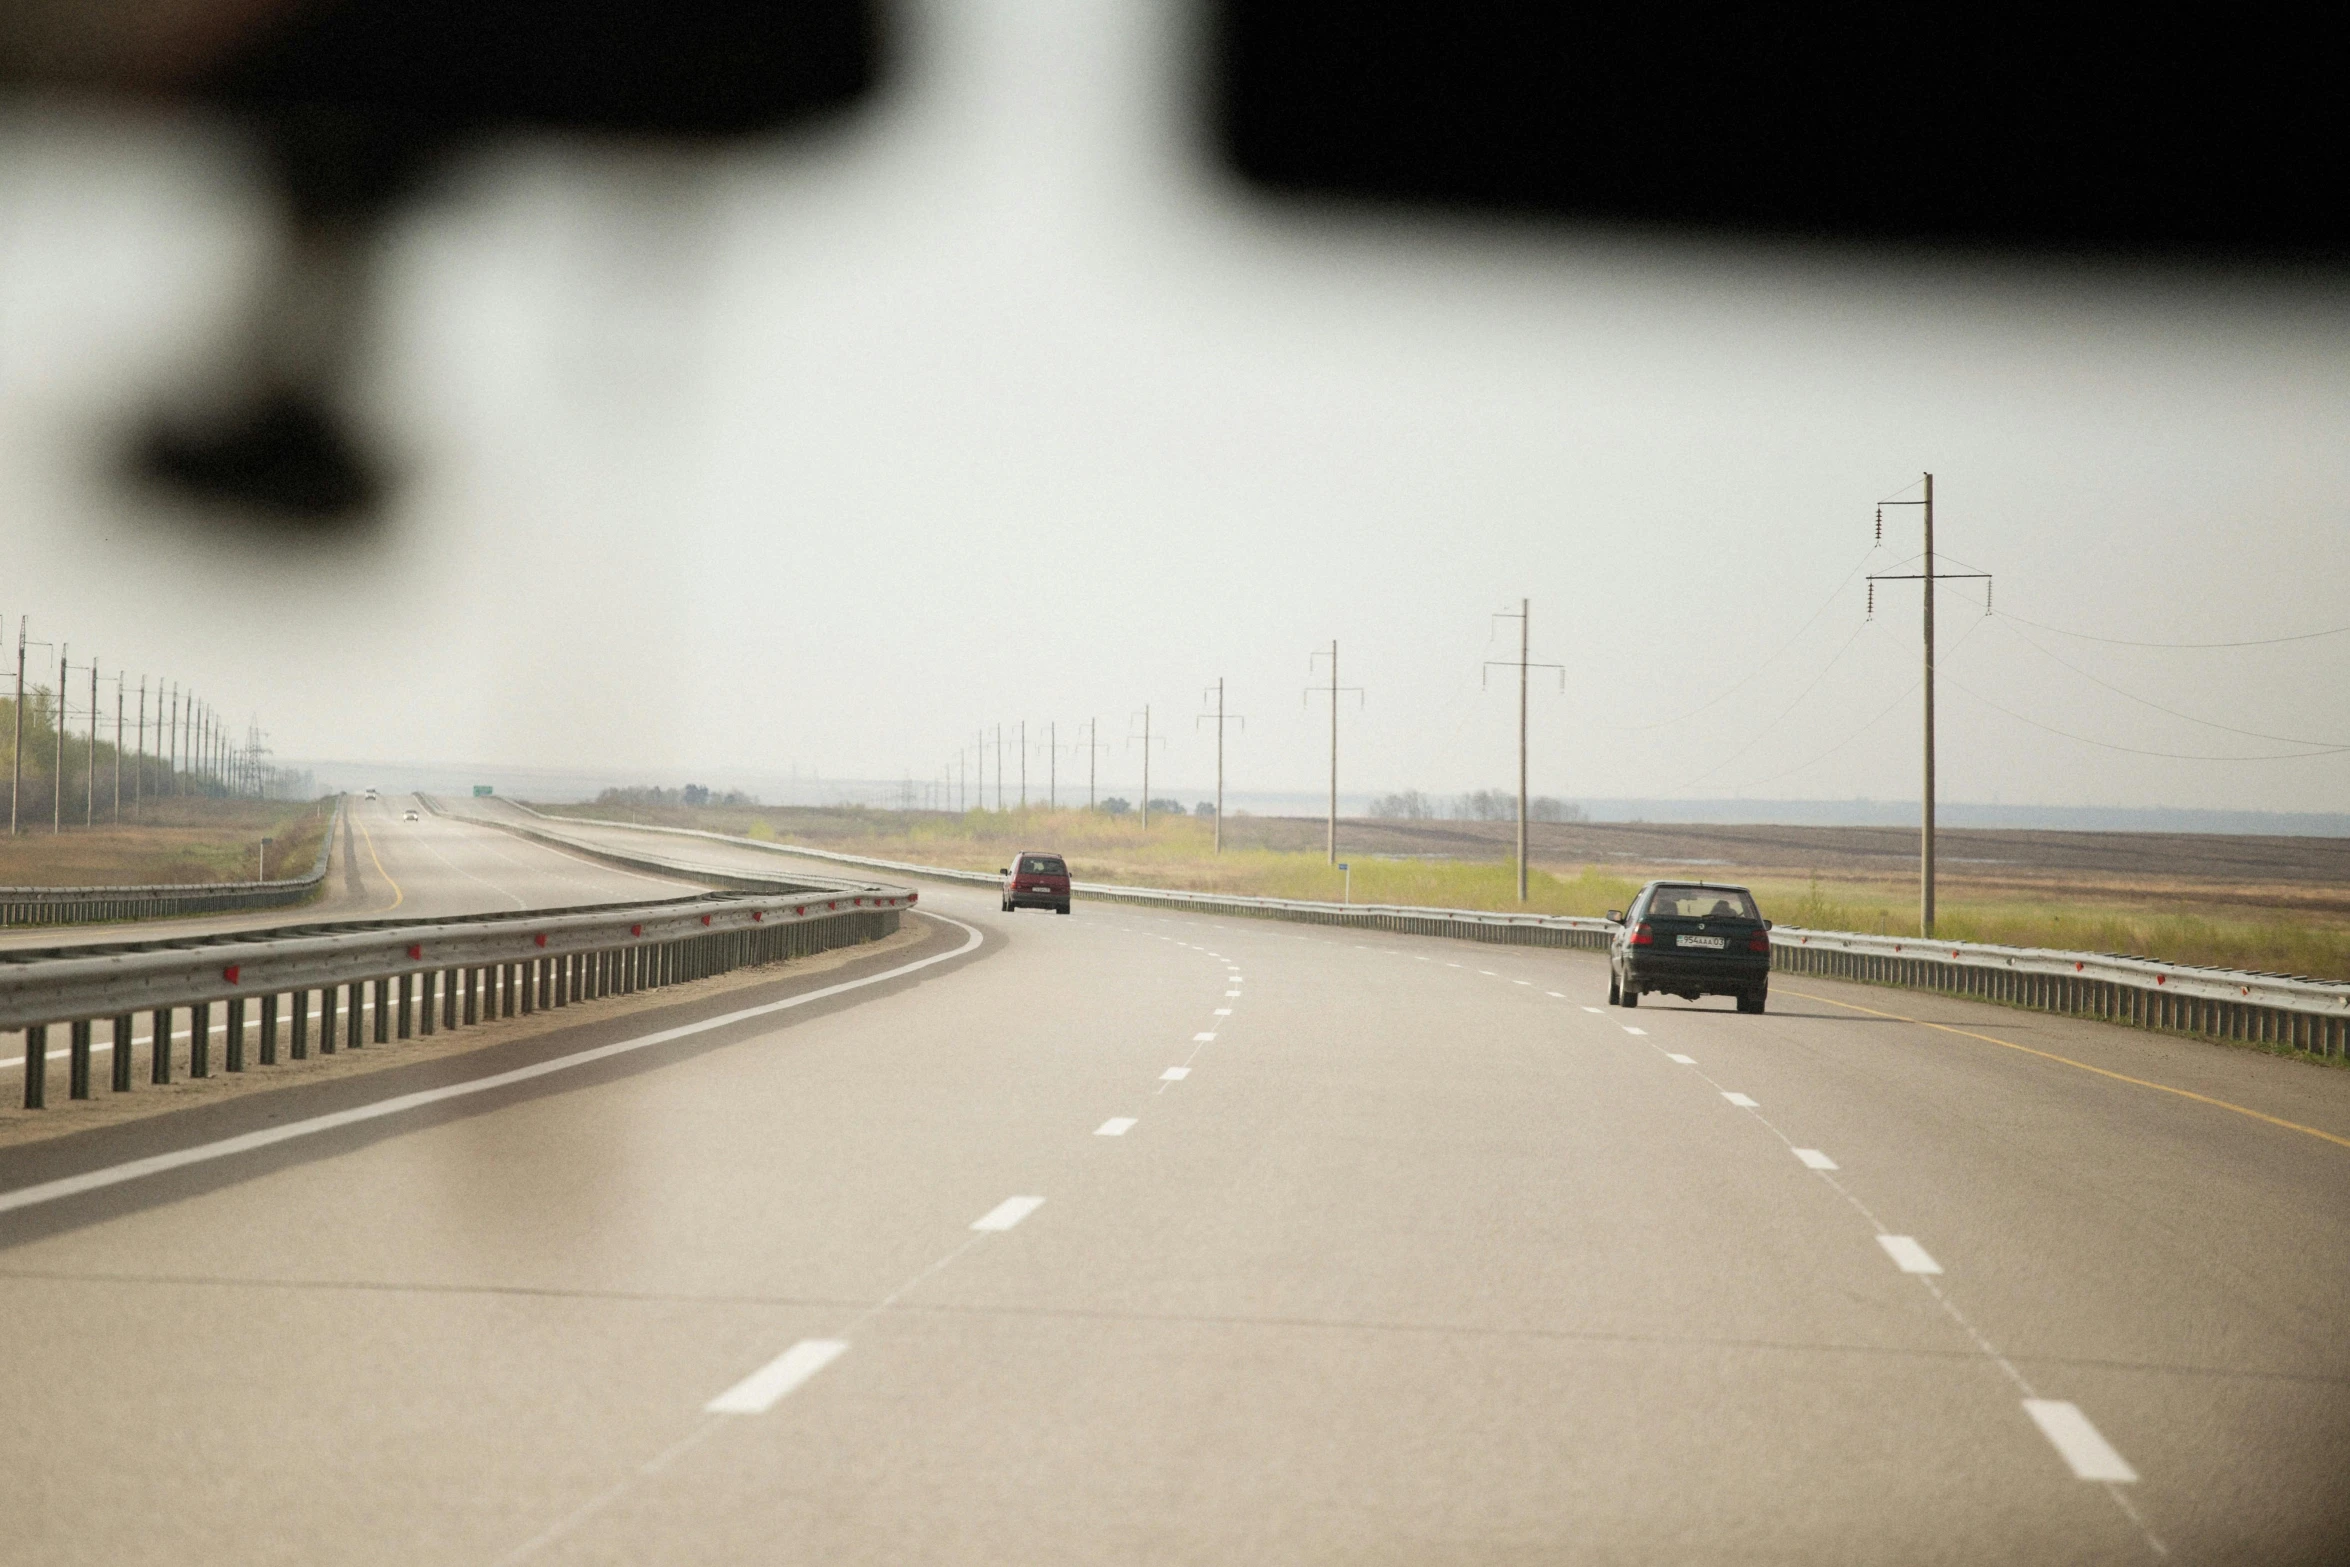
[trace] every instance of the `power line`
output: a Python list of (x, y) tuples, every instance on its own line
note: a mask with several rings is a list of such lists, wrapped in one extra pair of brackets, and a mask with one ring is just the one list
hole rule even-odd
[(1950, 682), (1971, 697), (1996, 711), (2042, 731), (2082, 743), (2122, 753), (2167, 759), (2225, 762), (2258, 762), (2317, 758), (2350, 752), (2350, 746), (2338, 746), (2320, 750), (2247, 756), (2218, 756), (2203, 754), (2166, 752), (2115, 744), (2071, 733), (2040, 722), (2002, 706), (1952, 678)]
[(2277, 742), (2308, 746), (2322, 750), (2350, 749), (2350, 743), (2315, 740), (2244, 730), (2182, 712), (2127, 691), (2075, 665), (2041, 645), (2025, 634), (2010, 627), (2010, 634), (2070, 671), (2115, 694), (2172, 717), (2231, 734)]
[(1873, 546), (1855, 564), (1819, 608), (1773, 653), (1749, 669), (1748, 673), (1732, 686), (1706, 702), (1673, 718), (1646, 724), (1607, 726), (1624, 732), (1645, 732), (1677, 724), (1708, 710), (1744, 688), (1793, 647), (1831, 607), (1867, 564), (1877, 547)]
[(1852, 633), (1831, 658), (1780, 712), (1736, 750), (1706, 770), (1679, 786), (1680, 791), (1690, 789), (1726, 768), (1771, 734), (1819, 685), (1873, 622), (1865, 620), (1856, 625)]
[(2212, 642), (2168, 642), (2110, 638), (2040, 623), (2003, 611), (1996, 611), (1999, 618), (2013, 620), (2040, 630), (2078, 639), (2119, 646), (2180, 650), (2221, 649), (2279, 645), (2342, 635), (2350, 632), (2350, 625), (2275, 638)]

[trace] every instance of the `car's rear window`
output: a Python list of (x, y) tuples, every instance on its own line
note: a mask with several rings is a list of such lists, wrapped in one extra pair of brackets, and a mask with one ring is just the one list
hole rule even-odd
[(1019, 861), (1019, 874), (1067, 875), (1065, 863), (1060, 857), (1045, 855), (1025, 855)]
[(1667, 886), (1657, 887), (1651, 895), (1648, 910), (1649, 916), (1693, 918), (1715, 917), (1759, 919), (1759, 914), (1749, 894), (1740, 889), (1694, 886)]

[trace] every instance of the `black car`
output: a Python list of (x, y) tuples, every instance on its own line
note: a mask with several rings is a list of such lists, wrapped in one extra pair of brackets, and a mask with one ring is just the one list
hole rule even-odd
[(1611, 940), (1609, 1004), (1634, 1007), (1645, 992), (1665, 992), (1692, 1001), (1707, 993), (1732, 995), (1740, 1012), (1760, 1013), (1765, 1010), (1770, 962), (1770, 922), (1762, 918), (1750, 892), (1741, 886), (1660, 881), (1645, 885), (1628, 912), (1611, 910), (1608, 917), (1620, 927)]

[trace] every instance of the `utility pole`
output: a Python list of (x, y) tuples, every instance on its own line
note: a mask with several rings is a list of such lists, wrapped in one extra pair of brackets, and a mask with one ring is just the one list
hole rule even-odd
[(1005, 795), (1004, 790), (1002, 727), (999, 723), (996, 727), (995, 745), (996, 769), (996, 808), (1000, 813), (1004, 808)]
[(1245, 728), (1245, 718), (1241, 715), (1227, 715), (1225, 708), (1225, 680), (1220, 676), (1212, 690), (1215, 701), (1215, 712), (1211, 715), (1202, 714), (1195, 722), (1215, 722), (1217, 737), (1217, 764), (1214, 833), (1214, 852), (1220, 855), (1224, 812), (1225, 735), (1227, 722), (1240, 722)]
[(90, 692), (86, 764), (85, 769), (85, 827), (94, 826), (95, 771), (99, 697), (99, 678), (97, 662), (93, 659), (90, 669)]
[(1564, 688), (1564, 666), (1555, 664), (1535, 664), (1530, 661), (1530, 599), (1522, 598), (1520, 612), (1498, 612), (1494, 618), (1514, 618), (1520, 621), (1520, 651), (1516, 660), (1486, 662), (1487, 671), (1497, 664), (1514, 664), (1519, 673), (1518, 736), (1518, 781), (1516, 855), (1517, 899), (1521, 904), (1528, 901), (1529, 792), (1528, 787), (1528, 693), (1530, 668), (1541, 667), (1558, 670), (1562, 693)]
[(53, 835), (62, 833), (62, 794), (65, 776), (63, 771), (67, 718), (66, 696), (69, 679), (68, 646), (61, 643), (60, 664), (60, 679), (57, 696), (55, 763), (53, 771)]
[(1326, 652), (1316, 652), (1310, 655), (1309, 664), (1327, 656), (1330, 667), (1330, 679), (1328, 687), (1308, 687), (1307, 700), (1318, 691), (1325, 691), (1330, 701), (1330, 777), (1327, 852), (1329, 864), (1336, 866), (1336, 840), (1338, 785), (1338, 711), (1341, 692), (1353, 692), (1361, 696), (1362, 688), (1340, 686), (1338, 671), (1338, 644), (1334, 638)]
[(1873, 613), (1873, 583), (1880, 580), (1919, 580), (1922, 584), (1923, 602), (1922, 625), (1922, 764), (1920, 878), (1920, 934), (1931, 938), (1936, 920), (1936, 824), (1935, 592), (1937, 582), (1966, 579), (1991, 581), (1989, 572), (1939, 572), (1936, 567), (1933, 510), (1933, 474), (1923, 474), (1921, 500), (1887, 500), (1879, 503), (1878, 534), (1882, 532), (1882, 507), (1889, 505), (1913, 505), (1921, 508), (1923, 528), (1923, 571), (1916, 573), (1870, 575), (1870, 608)]
[(1140, 804), (1140, 823), (1142, 832), (1147, 834), (1149, 822), (1150, 800), (1150, 787), (1149, 783), (1151, 748), (1152, 743), (1150, 717), (1150, 708), (1147, 703), (1141, 712), (1143, 729), (1141, 737), (1143, 751), (1142, 796)]
[(126, 697), (124, 676), (118, 671), (117, 682), (118, 689), (114, 781), (113, 820), (119, 824), (121, 817), (123, 770), (125, 704)]
[(1088, 740), (1087, 744), (1088, 764), (1088, 803), (1087, 810), (1091, 812), (1097, 809), (1096, 794), (1096, 766), (1099, 750), (1105, 747), (1098, 739), (1098, 716), (1087, 721)]
[(20, 631), (16, 663), (15, 702), (13, 719), (10, 833), (12, 837), (20, 834), (19, 813), (23, 751), (23, 720), (25, 697), (25, 667), (27, 628), (24, 618), (20, 617)]

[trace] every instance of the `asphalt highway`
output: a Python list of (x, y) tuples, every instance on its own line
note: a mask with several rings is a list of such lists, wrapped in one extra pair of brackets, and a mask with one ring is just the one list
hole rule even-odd
[[(316, 922), (440, 917), (528, 908), (554, 908), (631, 899), (657, 900), (705, 890), (684, 880), (618, 868), (560, 849), (424, 811), (412, 795), (369, 802), (354, 798), (330, 855), (328, 876), (321, 897), (302, 907), (77, 927), (34, 927), (0, 932), (0, 949), (45, 948), (95, 942), (134, 942)], [(23, 1061), (23, 1033), (0, 1031), (0, 1097), (17, 1096)], [(100, 1029), (93, 1057), (103, 1063), (111, 1050), (110, 1030)], [(144, 1018), (133, 1042), (144, 1056), (148, 1034)], [(62, 1062), (68, 1051), (53, 1042), (48, 1057)], [(419, 808), (419, 821), (405, 822), (405, 810)]]
[[(542, 1037), (540, 1053), (686, 1031), (575, 1072), (0, 1213), (0, 1316), (10, 1327), (0, 1466), (12, 1489), (0, 1560), (34, 1562), (2201, 1562), (2339, 1562), (2350, 1545), (2350, 1351), (2338, 1326), (2350, 1258), (2350, 1075), (2219, 1047), (1902, 992), (1780, 976), (1765, 1017), (1667, 1000), (1609, 1010), (1597, 957), (1081, 904), (1073, 916), (1001, 915), (988, 892), (924, 886), (925, 940), (821, 974)], [(121, 1157), (195, 1145), (164, 1119), (109, 1132)], [(323, 1110), (297, 1085), (272, 1096), (280, 1126)], [(781, 868), (758, 849), (708, 846), (709, 859)], [(0, 1204), (30, 1166), (0, 1150)]]

